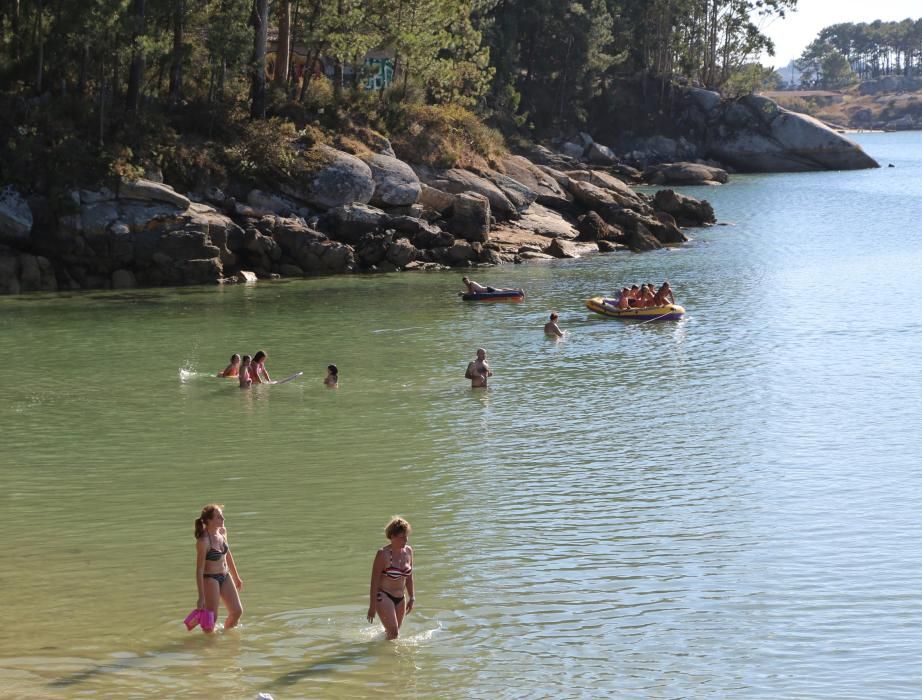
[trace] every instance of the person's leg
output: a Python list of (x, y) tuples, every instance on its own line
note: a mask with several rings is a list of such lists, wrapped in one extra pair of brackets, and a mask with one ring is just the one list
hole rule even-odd
[[(205, 610), (210, 612), (213, 616), (214, 623), (217, 624), (218, 614), (218, 609), (220, 601), (220, 587), (217, 581), (205, 575), (204, 580), (205, 606)], [(207, 629), (203, 623), (202, 628), (206, 633), (212, 632), (214, 628)]]
[(401, 626), (405, 616), (406, 610), (406, 597), (404, 597), (399, 604), (395, 606), (395, 611), (397, 627), (398, 631)]
[(385, 593), (378, 591), (376, 599), (376, 610), (379, 618), (385, 629), (386, 636), (388, 640), (392, 640), (396, 639), (398, 635), (399, 625), (396, 612), (396, 607), (392, 600)]
[(238, 591), (232, 579), (229, 575), (221, 587), (221, 597), (224, 603), (227, 613), (224, 629), (230, 629), (237, 625), (243, 611)]

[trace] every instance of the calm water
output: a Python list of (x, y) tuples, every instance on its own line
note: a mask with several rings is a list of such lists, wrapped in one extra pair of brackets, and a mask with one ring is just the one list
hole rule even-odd
[[(711, 199), (724, 225), (698, 232), (683, 250), (608, 256), (483, 270), (480, 281), (528, 288), (528, 299), (519, 305), (467, 305), (457, 300), (460, 272), (308, 280), (223, 289), (207, 288), (0, 298), (2, 454), (0, 458), (0, 593), (0, 697), (154, 697), (305, 698), (761, 697), (916, 698), (922, 688), (922, 569), (919, 552), (922, 313), (922, 132), (858, 137), (872, 156), (898, 167), (862, 172), (738, 177), (726, 187), (688, 192)], [(196, 599), (192, 520), (209, 500), (225, 503), (230, 539), (245, 584), (243, 628), (208, 638), (180, 624)], [(402, 513), (414, 524), (418, 605), (395, 645), (364, 620), (371, 560), (388, 517)], [(689, 313), (681, 323), (626, 324), (592, 315), (581, 306), (584, 298), (632, 282), (670, 280)], [(232, 354), (267, 349), (273, 376), (306, 371), (298, 382), (246, 391), (212, 377)], [(496, 375), (487, 393), (468, 390), (462, 373), (479, 345), (486, 347)], [(570, 333), (562, 343), (545, 340), (540, 328), (552, 308)], [(330, 361), (341, 367), (341, 389), (327, 391), (320, 382)]]

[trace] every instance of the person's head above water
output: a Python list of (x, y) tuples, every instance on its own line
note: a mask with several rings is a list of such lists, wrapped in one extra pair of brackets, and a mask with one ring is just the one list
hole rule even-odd
[(559, 317), (557, 313), (556, 312), (552, 312), (550, 315), (550, 320), (552, 321), (556, 321)]
[(261, 350), (256, 352), (252, 359), (252, 361), (258, 363), (263, 360), (267, 359), (267, 354)]
[(486, 355), (486, 351), (482, 348), (478, 348), (476, 351), (476, 355), (479, 360), (483, 360), (484, 359)]
[(409, 536), (411, 532), (411, 527), (408, 521), (401, 517), (396, 515), (391, 518), (385, 529), (385, 534), (388, 540), (401, 535), (405, 535)]
[(240, 362), (241, 358), (239, 354), (235, 353), (230, 357), (230, 363), (232, 364), (236, 364)]
[(329, 373), (334, 376), (338, 376), (338, 369), (336, 365), (332, 364), (330, 364), (327, 368)]

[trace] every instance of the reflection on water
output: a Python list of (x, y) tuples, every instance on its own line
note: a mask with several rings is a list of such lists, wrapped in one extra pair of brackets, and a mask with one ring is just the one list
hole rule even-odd
[[(921, 682), (917, 553), (920, 463), (915, 439), (922, 382), (915, 366), (922, 324), (899, 303), (855, 311), (855, 292), (895, 279), (908, 300), (921, 295), (922, 241), (907, 234), (922, 214), (916, 192), (922, 179), (919, 135), (872, 136), (873, 154), (899, 165), (900, 179), (890, 171), (742, 178), (705, 194), (734, 226), (702, 230), (682, 251), (598, 257), (481, 271), (484, 282), (528, 288), (527, 301), (516, 305), (468, 305), (457, 300), (458, 273), (350, 277), (235, 287), (0, 298), (0, 352), (17, 360), (2, 378), (3, 459), (0, 463), (0, 581), (8, 614), (0, 641), (0, 697), (256, 697), (373, 697), (386, 693), (424, 697), (914, 697)], [(242, 628), (208, 637), (180, 623), (195, 600), (192, 520), (207, 501), (224, 502), (231, 545), (244, 581)], [(388, 518), (398, 512), (414, 525), (418, 603), (394, 645), (366, 620), (370, 564)], [(689, 313), (681, 322), (628, 324), (586, 312), (583, 300), (627, 283), (668, 278)], [(240, 390), (236, 381), (215, 378), (231, 354), (267, 349), (272, 376), (304, 375), (287, 384)], [(486, 347), (493, 374), (489, 390), (471, 390), (463, 373), (476, 347)], [(549, 342), (541, 331), (550, 309), (559, 311), (566, 338)], [(330, 392), (321, 382), (331, 361), (341, 368), (342, 387)]]

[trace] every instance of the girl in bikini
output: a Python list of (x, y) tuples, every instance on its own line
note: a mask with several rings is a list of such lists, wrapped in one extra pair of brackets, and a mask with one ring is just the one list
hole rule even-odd
[(405, 615), (410, 613), (414, 606), (414, 582), (412, 570), (413, 560), (413, 550), (407, 543), (412, 528), (405, 519), (395, 515), (385, 528), (385, 535), (390, 540), (390, 544), (377, 550), (373, 564), (370, 588), (370, 598), (367, 620), (372, 623), (376, 613), (385, 629), (387, 640), (396, 640)]
[(230, 359), (230, 363), (222, 372), (218, 374), (218, 377), (227, 378), (234, 378), (238, 377), (238, 373), (240, 368), (241, 358), (239, 354), (234, 353)]
[(203, 609), (210, 613), (210, 622), (202, 622), (202, 630), (209, 633), (213, 631), (217, 616), (219, 602), (223, 600), (227, 613), (224, 628), (229, 629), (236, 626), (243, 612), (238, 591), (244, 585), (238, 574), (233, 557), (229, 549), (222, 505), (210, 504), (203, 508), (200, 517), (195, 520), (196, 556), (196, 581), (198, 592), (197, 609)]

